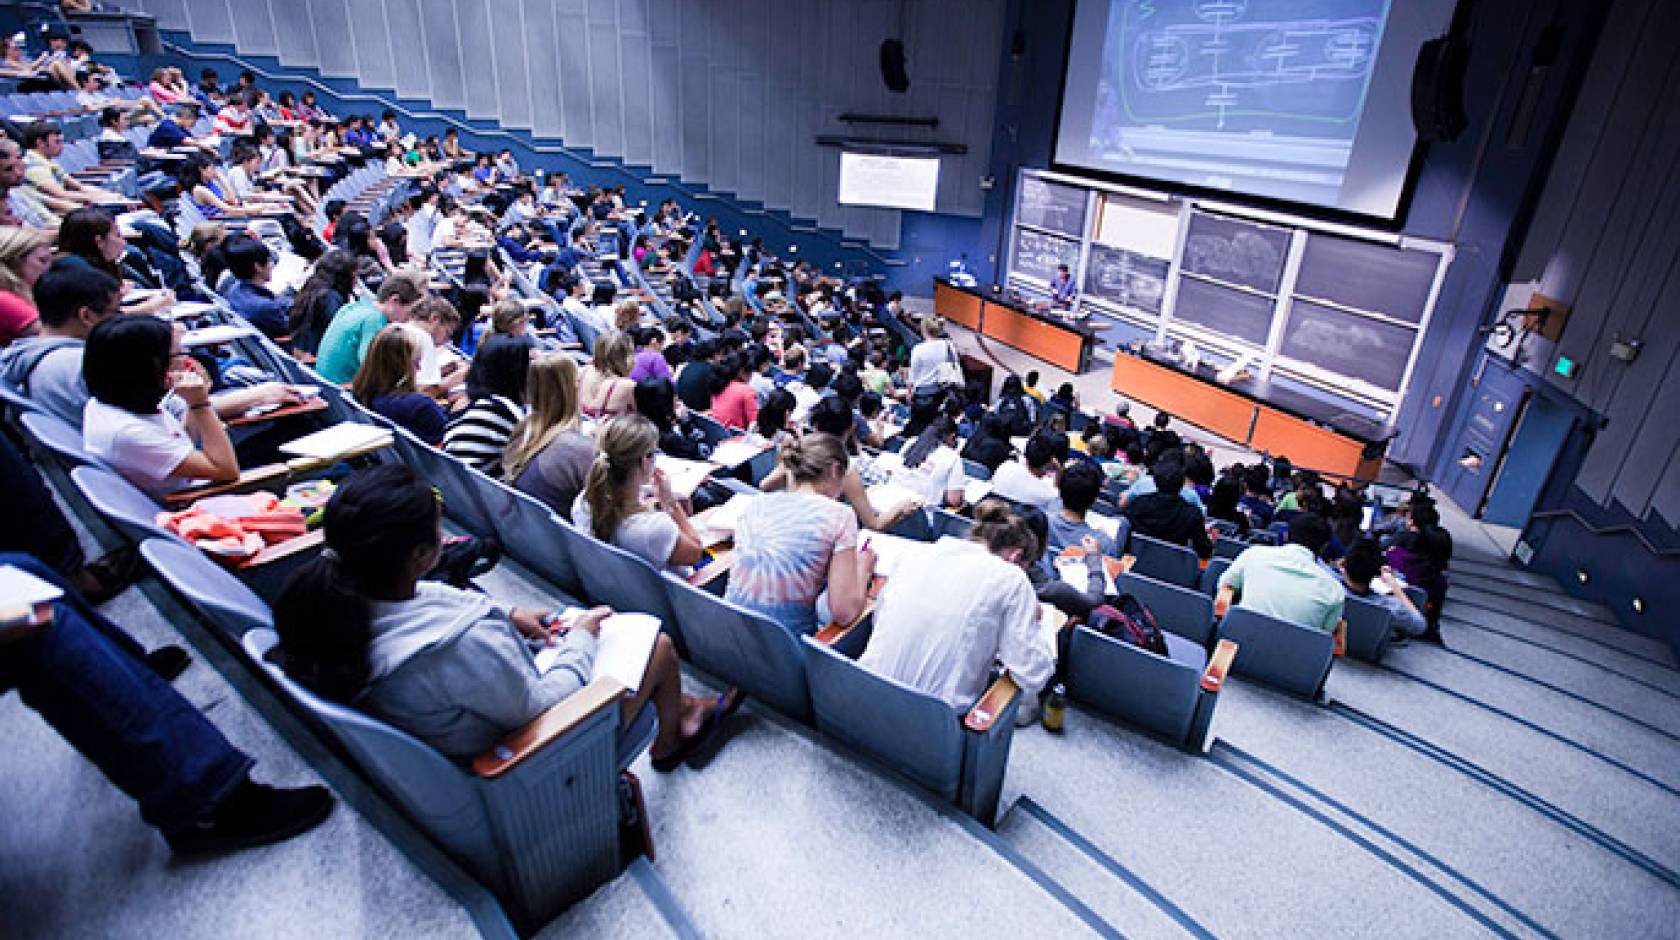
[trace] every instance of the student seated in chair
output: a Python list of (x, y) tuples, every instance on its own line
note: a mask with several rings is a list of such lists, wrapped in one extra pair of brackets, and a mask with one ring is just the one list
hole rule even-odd
[(582, 490), (595, 456), (594, 438), (581, 432), (578, 405), (578, 370), (574, 359), (562, 353), (535, 358), (529, 369), (526, 387), (529, 411), (516, 425), (502, 458), (503, 476), (520, 491), (541, 501), (569, 522), (573, 506)]
[(1129, 535), (1130, 523), (1124, 519), (1118, 520), (1117, 536), (1112, 537), (1090, 525), (1087, 520), (1088, 512), (1102, 490), (1106, 477), (1096, 464), (1088, 461), (1075, 461), (1065, 468), (1058, 483), (1061, 507), (1048, 515), (1049, 539), (1047, 554), (1056, 554), (1071, 546), (1079, 546), (1084, 538), (1092, 538), (1097, 542), (1103, 555), (1117, 558)]
[(83, 359), (83, 377), (90, 395), (81, 421), (85, 448), (155, 498), (207, 481), (222, 483), (238, 480), (241, 472), (231, 441), (210, 400), (208, 383), (196, 372), (172, 369), (174, 332), (170, 324), (151, 315), (129, 314), (102, 320), (89, 334)]
[(1154, 490), (1131, 501), (1122, 510), (1122, 516), (1130, 522), (1132, 532), (1172, 544), (1188, 546), (1202, 559), (1211, 558), (1213, 551), (1212, 542), (1208, 534), (1206, 521), (1199, 507), (1190, 503), (1184, 493), (1194, 494), (1185, 488), (1185, 465), (1182, 455), (1174, 450), (1157, 459), (1151, 471)]
[(1034, 693), (1049, 680), (1056, 666), (1055, 644), (1040, 622), (1040, 606), (1026, 571), (1039, 559), (1043, 547), (1026, 521), (1001, 500), (987, 499), (975, 511), (976, 523), (966, 540), (942, 540), (932, 550), (908, 555), (899, 565), (877, 601), (872, 636), (858, 662), (863, 667), (946, 701), (953, 709), (966, 710), (985, 692), (994, 662), (1001, 664), (1021, 688)]
[(1345, 593), (1339, 580), (1319, 562), (1319, 556), (1329, 541), (1331, 531), (1323, 518), (1314, 513), (1303, 513), (1290, 522), (1288, 544), (1277, 546), (1253, 546), (1242, 552), (1220, 578), (1216, 614), (1223, 617), (1234, 593), (1240, 595), (1239, 606), (1286, 621), (1326, 632), (1334, 632), (1343, 616)]
[[(576, 498), (571, 515), (574, 524), (598, 540), (613, 544), (663, 570), (684, 578), (703, 557), (704, 545), (665, 474), (655, 463), (659, 433), (652, 421), (634, 413), (613, 418), (602, 424), (597, 435), (597, 451), (587, 475), (584, 491)], [(654, 507), (644, 506), (642, 495), (644, 485), (652, 488)]]
[[(1362, 538), (1353, 542), (1339, 563), (1346, 594), (1376, 603), (1389, 611), (1393, 643), (1403, 646), (1409, 639), (1424, 635), (1429, 630), (1425, 615), (1419, 611), (1393, 570), (1384, 563), (1382, 550), (1374, 539)], [(1385, 590), (1373, 589), (1379, 582)]]
[(375, 337), (352, 385), (354, 397), (365, 407), (409, 431), (426, 444), (442, 446), (448, 415), (435, 400), (417, 390), (417, 369), (423, 353), (412, 332), (402, 324), (390, 324)]
[[(321, 696), (362, 709), (414, 735), (454, 760), (469, 761), (589, 683), (602, 622), (612, 611), (595, 607), (563, 631), (549, 612), (498, 603), (485, 595), (419, 579), (437, 563), (441, 545), (441, 507), (432, 487), (403, 465), (387, 464), (358, 473), (341, 485), (324, 510), (326, 551), (291, 576), (275, 604), (274, 618), (280, 641), (277, 658), (289, 675)], [(702, 697), (683, 694), (674, 645), (661, 633), (653, 649), (639, 691), (622, 700), (626, 724), (651, 700), (660, 727), (651, 751), (656, 770), (672, 770), (740, 701), (739, 693)], [(546, 671), (538, 670), (533, 644), (557, 644), (558, 655)]]
[(992, 493), (1003, 498), (1044, 509), (1051, 507), (1058, 497), (1058, 479), (1068, 455), (1069, 443), (1066, 434), (1046, 430), (1035, 433), (1027, 442), (1022, 459), (1005, 461), (997, 469), (992, 478)]

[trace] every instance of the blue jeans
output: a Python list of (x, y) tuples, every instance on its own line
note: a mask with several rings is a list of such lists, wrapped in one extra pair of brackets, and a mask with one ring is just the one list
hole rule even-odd
[(183, 830), (202, 821), (244, 780), (254, 761), (231, 745), (197, 709), (143, 663), (137, 643), (78, 596), (45, 565), (28, 555), (0, 553), (0, 564), (12, 564), (62, 588), (66, 595), (54, 604), (54, 622), (32, 636), (0, 644), (0, 694), (17, 688), (25, 702), (139, 805), (143, 820), (167, 834)]
[(31, 554), (44, 561), (60, 574), (71, 575), (84, 567), (86, 560), (75, 532), (60, 510), (34, 466), (6, 434), (0, 432), (0, 491), (8, 494), (8, 523), (0, 528), (0, 551)]

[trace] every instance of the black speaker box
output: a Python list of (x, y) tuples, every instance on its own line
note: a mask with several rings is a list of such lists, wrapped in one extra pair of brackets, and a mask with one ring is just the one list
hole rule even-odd
[(882, 80), (890, 91), (901, 93), (906, 92), (910, 85), (905, 65), (905, 51), (902, 41), (895, 39), (887, 39), (881, 43), (879, 57)]
[(1412, 86), (1412, 114), (1414, 126), (1420, 139), (1427, 142), (1448, 142), (1457, 138), (1467, 128), (1468, 120), (1463, 103), (1465, 76), (1469, 53), (1469, 45), (1457, 37), (1443, 36), (1426, 42), (1420, 49), (1414, 70)]

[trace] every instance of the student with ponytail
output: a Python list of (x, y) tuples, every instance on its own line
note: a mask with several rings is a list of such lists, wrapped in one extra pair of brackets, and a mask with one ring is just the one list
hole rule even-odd
[[(928, 552), (914, 553), (901, 562), (876, 602), (873, 633), (858, 663), (872, 671), (938, 697), (959, 710), (966, 710), (985, 692), (992, 664), (999, 661), (1021, 688), (1030, 694), (1044, 687), (1056, 667), (1055, 643), (1040, 622), (1039, 602), (1027, 572), (1041, 554), (1043, 544), (1028, 522), (1001, 499), (986, 499), (975, 510), (975, 524), (966, 540), (944, 539)], [(933, 583), (943, 586), (938, 592), (927, 589)]]
[[(357, 473), (341, 486), (324, 509), (325, 552), (290, 576), (273, 609), (280, 640), (276, 658), (289, 675), (324, 698), (360, 708), (422, 739), (452, 760), (469, 761), (590, 682), (599, 629), (611, 610), (598, 607), (581, 616), (565, 632), (557, 632), (551, 612), (502, 604), (481, 594), (419, 579), (434, 566), (441, 548), (441, 507), (433, 489), (404, 465), (387, 464)], [(719, 698), (684, 695), (674, 647), (662, 633), (654, 646), (639, 692), (624, 699), (623, 714), (626, 723), (651, 699), (660, 727), (651, 751), (656, 771), (672, 770), (740, 700), (738, 692)], [(560, 653), (545, 673), (535, 663), (532, 644), (557, 644)]]
[[(650, 420), (638, 414), (615, 417), (602, 424), (597, 435), (597, 451), (586, 478), (584, 489), (572, 507), (573, 524), (595, 538), (633, 553), (660, 569), (684, 577), (703, 556), (704, 545), (664, 473), (654, 464), (660, 432)], [(656, 509), (645, 507), (642, 498), (643, 487), (651, 485)]]

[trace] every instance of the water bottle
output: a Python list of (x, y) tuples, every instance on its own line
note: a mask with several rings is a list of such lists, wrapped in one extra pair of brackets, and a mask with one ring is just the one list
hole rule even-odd
[(1066, 702), (1066, 692), (1064, 686), (1059, 683), (1052, 687), (1041, 706), (1041, 723), (1046, 730), (1053, 732), (1059, 732), (1063, 731)]

